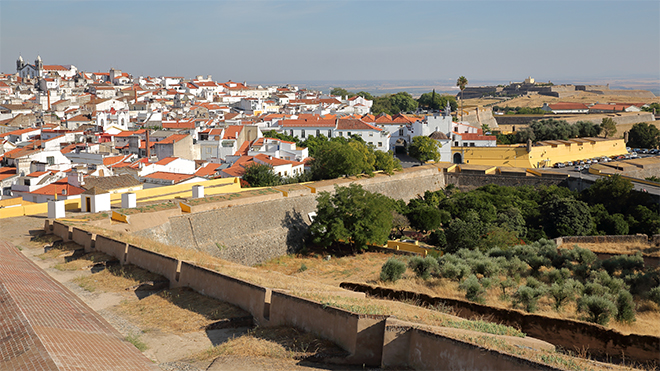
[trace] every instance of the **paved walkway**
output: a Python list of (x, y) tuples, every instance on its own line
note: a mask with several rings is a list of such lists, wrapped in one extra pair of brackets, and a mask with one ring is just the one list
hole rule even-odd
[(122, 335), (76, 296), (38, 267), (8, 242), (0, 241), (0, 370), (161, 370), (132, 345), (122, 340)]

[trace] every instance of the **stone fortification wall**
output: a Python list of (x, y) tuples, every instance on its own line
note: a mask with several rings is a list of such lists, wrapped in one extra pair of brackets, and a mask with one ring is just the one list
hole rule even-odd
[(564, 177), (558, 177), (544, 176), (540, 177), (523, 174), (519, 176), (513, 175), (482, 175), (474, 174), (452, 173), (446, 173), (447, 185), (452, 184), (464, 191), (468, 191), (489, 184), (494, 184), (502, 186), (518, 186), (527, 185), (532, 186), (560, 184), (567, 179)]
[(568, 350), (574, 350), (577, 344), (579, 349), (585, 348), (592, 354), (602, 357), (633, 360), (639, 362), (656, 362), (660, 346), (660, 337), (655, 336), (631, 334), (625, 335), (615, 330), (608, 329), (602, 326), (585, 322), (555, 318), (510, 309), (498, 308), (458, 299), (436, 297), (424, 294), (357, 283), (342, 283), (340, 287), (367, 293), (372, 296), (398, 300), (411, 300), (419, 302), (424, 306), (435, 307), (439, 305), (446, 305), (452, 308), (457, 316), (470, 319), (475, 318), (486, 318), (490, 321), (518, 328), (528, 335), (545, 341)]
[(132, 264), (140, 267), (153, 273), (159, 274), (167, 279), (171, 282), (176, 282), (178, 278), (177, 272), (179, 268), (179, 261), (171, 257), (155, 252), (143, 249), (133, 245), (128, 245), (128, 249), (126, 251), (126, 264)]
[(476, 353), (474, 346), (439, 334), (422, 328), (418, 328), (415, 324), (394, 319), (388, 318), (385, 326), (382, 362), (382, 367), (388, 369), (412, 368), (418, 370), (427, 370), (438, 369), (440, 364), (442, 369), (451, 370), (522, 370), (538, 369), (545, 370), (556, 370), (558, 369), (533, 362), (524, 362), (519, 358), (491, 349)]
[(267, 320), (268, 316), (266, 305), (267, 299), (270, 295), (271, 290), (206, 268), (184, 261), (180, 263), (180, 270), (178, 274), (179, 279), (174, 286), (180, 286), (189, 287), (200, 293), (231, 304), (235, 305), (251, 314), (257, 323), (264, 325), (268, 324)]
[[(303, 247), (303, 240), (311, 223), (308, 214), (316, 210), (316, 194), (299, 192), (292, 192), (290, 196), (263, 200), (257, 203), (248, 203), (174, 217), (165, 223), (156, 227), (140, 230), (137, 234), (164, 243), (203, 251), (214, 256), (248, 265), (253, 265), (270, 259), (297, 251)], [(317, 192), (334, 190), (335, 184), (345, 186), (352, 182), (360, 184), (369, 191), (381, 193), (394, 198), (407, 200), (422, 194), (427, 190), (437, 190), (445, 187), (444, 174), (434, 166), (425, 166), (409, 169), (393, 176), (379, 175), (372, 178), (346, 179), (309, 184)]]
[[(100, 235), (95, 235), (92, 243), (94, 251), (102, 251), (125, 262), (170, 278), (170, 286), (175, 287), (188, 287), (204, 295), (232, 304), (249, 312), (257, 323), (262, 327), (281, 326), (291, 326), (316, 334), (337, 344), (347, 352), (347, 357), (330, 359), (336, 363), (377, 367), (387, 364), (405, 368), (416, 367), (435, 369), (450, 361), (453, 354), (470, 360), (467, 364), (474, 369), (552, 369), (544, 365), (486, 349), (469, 343), (463, 343), (427, 329), (414, 328), (413, 323), (395, 322), (386, 333), (386, 323), (388, 316), (359, 314), (280, 291), (260, 286), (184, 261), (179, 260)], [(443, 353), (451, 358), (438, 357), (432, 349), (450, 349)], [(406, 325), (408, 331), (400, 332), (391, 330)], [(59, 228), (60, 238), (69, 231)], [(47, 222), (44, 229), (47, 234), (52, 232)], [(464, 361), (453, 360), (451, 364), (462, 365)], [(429, 350), (420, 353), (419, 349)], [(481, 334), (483, 336), (498, 336)]]
[(488, 107), (487, 108), (481, 107), (474, 107), (472, 108), (465, 108), (463, 114), (462, 120), (467, 122), (477, 127), (481, 128), (483, 124), (487, 124), (491, 129), (495, 129), (498, 127), (498, 123), (494, 117), (492, 113), (492, 108)]

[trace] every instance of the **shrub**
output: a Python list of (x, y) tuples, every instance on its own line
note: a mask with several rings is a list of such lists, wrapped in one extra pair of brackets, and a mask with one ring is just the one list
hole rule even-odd
[(502, 290), (502, 297), (505, 298), (507, 297), (506, 289), (510, 288), (515, 286), (515, 281), (511, 280), (512, 279), (508, 278), (507, 279), (499, 281), (499, 285)]
[(382, 267), (380, 275), (380, 279), (383, 281), (395, 282), (401, 278), (403, 274), (406, 270), (406, 264), (399, 260), (394, 258), (390, 258)]
[(590, 322), (597, 323), (604, 326), (607, 325), (611, 317), (617, 314), (617, 309), (615, 304), (610, 300), (602, 296), (588, 295), (578, 300), (578, 311), (583, 312), (587, 314), (587, 320)]
[(537, 287), (533, 287), (526, 285), (520, 286), (514, 295), (514, 305), (522, 304), (524, 308), (527, 312), (533, 312), (537, 310), (538, 306), (538, 299), (544, 294), (545, 290), (542, 284), (538, 285), (531, 284)]
[(627, 291), (623, 290), (618, 293), (616, 304), (617, 306), (617, 314), (616, 318), (618, 322), (631, 323), (635, 321), (634, 301), (632, 295)]
[(649, 291), (649, 299), (659, 305), (660, 305), (660, 286), (653, 288)]
[(580, 283), (572, 279), (569, 279), (563, 282), (556, 282), (551, 285), (548, 291), (550, 296), (554, 299), (555, 303), (554, 304), (555, 309), (559, 311), (560, 307), (568, 301), (572, 300), (577, 292), (581, 287)]
[(418, 277), (420, 277), (426, 280), (426, 279), (430, 278), (431, 274), (436, 272), (440, 269), (437, 260), (434, 258), (429, 256), (424, 258), (416, 256), (411, 258), (407, 266), (412, 269)]
[(481, 284), (475, 275), (472, 274), (464, 281), (459, 285), (459, 289), (466, 291), (466, 298), (470, 301), (482, 303), (484, 300), (483, 295), (486, 291)]
[(500, 267), (494, 259), (484, 258), (476, 261), (473, 268), (475, 272), (484, 276), (485, 277), (491, 277), (496, 274), (500, 271)]

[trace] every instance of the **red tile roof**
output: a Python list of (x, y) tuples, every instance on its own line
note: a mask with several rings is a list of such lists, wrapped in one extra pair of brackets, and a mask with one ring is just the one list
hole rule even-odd
[[(28, 193), (30, 194), (53, 195), (53, 194), (69, 196), (82, 194), (85, 190), (82, 188), (76, 187), (68, 184), (65, 179), (48, 185)], [(66, 194), (62, 194), (65, 189)]]
[(236, 139), (243, 129), (243, 126), (235, 125), (231, 125), (226, 128), (224, 134), (223, 139)]
[(171, 180), (177, 183), (194, 177), (194, 175), (189, 174), (185, 174), (166, 172), (156, 172), (145, 176), (145, 178), (156, 179)]
[(586, 104), (581, 103), (561, 102), (557, 102), (559, 103), (549, 104), (548, 107), (552, 110), (587, 110), (588, 108)]

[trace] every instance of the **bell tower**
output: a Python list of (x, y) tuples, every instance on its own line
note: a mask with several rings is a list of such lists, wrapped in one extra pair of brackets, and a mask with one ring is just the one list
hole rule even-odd
[(22, 57), (22, 56), (19, 55), (19, 57), (16, 62), (17, 70), (17, 72), (21, 72), (20, 71), (25, 65), (25, 63)]

